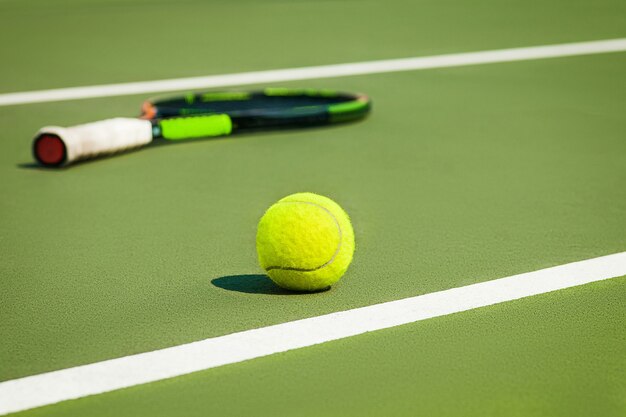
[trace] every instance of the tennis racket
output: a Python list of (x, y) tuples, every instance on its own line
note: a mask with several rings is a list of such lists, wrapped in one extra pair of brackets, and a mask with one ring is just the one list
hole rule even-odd
[(63, 166), (79, 160), (117, 153), (150, 144), (155, 139), (175, 141), (205, 137), (224, 136), (246, 131), (317, 126), (358, 120), (366, 116), (371, 108), (370, 98), (361, 94), (340, 93), (328, 90), (270, 88), (261, 91), (249, 92), (216, 92), (194, 93), (183, 96), (149, 100), (143, 103), (141, 118), (116, 118), (69, 127), (48, 126), (39, 130), (33, 144), (33, 152), (37, 161), (45, 166)]

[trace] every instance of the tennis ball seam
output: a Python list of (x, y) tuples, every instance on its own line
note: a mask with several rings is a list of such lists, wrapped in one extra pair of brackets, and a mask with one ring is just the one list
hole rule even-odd
[(270, 266), (265, 268), (266, 271), (275, 270), (293, 271), (300, 272), (313, 272), (322, 269), (327, 266), (333, 263), (340, 251), (342, 246), (343, 237), (343, 233), (340, 224), (338, 220), (331, 211), (321, 205), (310, 202), (302, 201), (284, 201), (277, 204), (291, 204), (289, 203), (308, 204), (317, 207), (323, 210), (332, 218), (336, 225), (338, 230), (339, 236), (339, 241), (336, 250), (332, 256), (328, 261), (321, 265), (317, 267), (309, 269), (305, 268), (286, 267), (276, 266)]

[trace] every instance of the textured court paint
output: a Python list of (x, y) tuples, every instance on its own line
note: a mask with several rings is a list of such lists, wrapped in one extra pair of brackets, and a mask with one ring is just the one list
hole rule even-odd
[[(5, 18), (0, 29), (0, 39), (12, 39), (2, 51), (2, 59), (6, 64), (0, 82), (0, 92), (9, 92), (80, 86), (255, 71), (271, 68), (287, 68), (409, 57), (616, 38), (624, 37), (626, 6), (622, 0), (600, 0), (573, 4), (563, 0), (522, 2), (516, 1), (478, 0), (468, 3), (452, 0), (423, 0), (418, 3), (408, 0), (393, 0), (382, 2), (367, 0), (356, 8), (354, 2), (339, 1), (255, 2), (209, 2), (183, 0), (175, 5), (166, 1), (148, 4), (145, 0), (21, 0), (0, 1), (0, 15)], [(237, 36), (230, 36), (227, 43), (222, 36), (207, 34), (207, 16), (211, 16), (211, 34), (233, 32), (232, 16), (237, 16)], [(54, 63), (42, 74), (42, 62)], [(158, 52), (146, 47), (147, 36)], [(164, 22), (157, 31), (153, 30), (155, 22)], [(108, 28), (115, 21), (114, 35)]]
[[(107, 117), (112, 108), (131, 114), (143, 100), (127, 98), (110, 99), (97, 108), (74, 102), (6, 108), (0, 113), (6, 139), (0, 157), (2, 199), (0, 285), (0, 334), (7, 335), (0, 346), (0, 381), (219, 336), (225, 334), (446, 289), (624, 250), (626, 246), (625, 169), (623, 165), (626, 91), (614, 88), (626, 62), (620, 54), (585, 57), (460, 68), (429, 72), (391, 74), (321, 82), (311, 86), (366, 91), (376, 99), (377, 110), (367, 121), (343, 127), (245, 136), (235, 140), (212, 140), (152, 148), (59, 171), (46, 171), (18, 165), (31, 162), (30, 143), (34, 130), (52, 120), (64, 124)], [(283, 295), (262, 274), (256, 259), (254, 237), (259, 214), (283, 195), (306, 188), (338, 199), (353, 219), (359, 249), (345, 278), (329, 292), (304, 296)]]
[(410, 298), (252, 330), (165, 349), (4, 382), (0, 382), (0, 414), (15, 412), (164, 379), (318, 344), (427, 319), (465, 311), (626, 275), (626, 252), (546, 269)]
[(512, 62), (520, 61), (607, 53), (626, 52), (626, 38), (605, 40), (557, 45), (548, 45), (435, 56), (373, 61), (301, 68), (294, 68), (225, 75), (163, 80), (107, 85), (79, 87), (60, 89), (0, 94), (0, 106), (105, 97), (208, 88), (228, 87), (245, 85), (328, 78), (405, 71)]
[(459, 314), (451, 315), (262, 358), (164, 381), (27, 411), (17, 415), (25, 417), (102, 417), (124, 415), (143, 417), (179, 415), (198, 417), (209, 415), (232, 417), (253, 415), (259, 417), (296, 416), (307, 417), (330, 416), (360, 416), (367, 417), (420, 415), (482, 417), (486, 415), (520, 417), (561, 416), (576, 417), (623, 417), (626, 412), (626, 359), (623, 353), (626, 342), (626, 276)]
[[(625, 54), (601, 55), (284, 83), (280, 85), (368, 92), (376, 104), (371, 119), (351, 126), (267, 134), (157, 147), (56, 172), (32, 168), (31, 139), (38, 128), (47, 124), (72, 125), (121, 115), (136, 116), (145, 95), (0, 108), (2, 151), (0, 155), (0, 318), (0, 381), (195, 341), (239, 331), (437, 291), (624, 250), (626, 246), (624, 106)], [(280, 68), (421, 56), (625, 37), (626, 1), (600, 0), (594, 2), (454, 0), (355, 2), (205, 2), (190, 0), (145, 3), (138, 1), (0, 1), (0, 39), (11, 39), (2, 51), (0, 91), (5, 92), (253, 71)], [(567, 415), (567, 394), (585, 404), (601, 404), (582, 392), (617, 393), (618, 378), (608, 379), (612, 368), (588, 365), (623, 360), (609, 325), (625, 308), (592, 296), (598, 284), (572, 303), (583, 309), (569, 321), (565, 302), (546, 312), (547, 323), (521, 319), (510, 325), (508, 314), (495, 313), (502, 338), (485, 330), (474, 336), (463, 331), (465, 319), (456, 326), (443, 325), (430, 349), (421, 335), (398, 354), (402, 363), (417, 363), (399, 384), (386, 383), (387, 390), (408, 388), (425, 365), (438, 380), (428, 398), (461, 407), (476, 397), (489, 404), (489, 393), (500, 394), (500, 369), (512, 362), (510, 375), (528, 383), (524, 400), (534, 405), (532, 395), (561, 394), (548, 415)], [(254, 233), (259, 213), (283, 195), (307, 188), (339, 199), (353, 218), (360, 247), (349, 272), (331, 292), (304, 296), (286, 295), (260, 274), (255, 255)], [(299, 367), (300, 359), (281, 366), (283, 354), (271, 360), (268, 369), (242, 364), (231, 379), (227, 367), (210, 371), (206, 383), (144, 402), (134, 396), (145, 388), (120, 393), (124, 406), (153, 406), (152, 417), (169, 402), (218, 412), (266, 407), (308, 400), (293, 382), (295, 373), (320, 389), (325, 376), (318, 366), (325, 365), (333, 390), (320, 392), (330, 406), (346, 397), (345, 408), (360, 397), (348, 388), (350, 374), (365, 384), (374, 384), (387, 376), (365, 371), (385, 369), (384, 349), (370, 351), (365, 343), (362, 356), (331, 361), (316, 357), (310, 367)], [(422, 353), (441, 351), (441, 341), (458, 341), (459, 345), (485, 340), (486, 355), (476, 351), (466, 369), (448, 361), (462, 356), (462, 349), (437, 361), (418, 362)], [(242, 34), (226, 41), (207, 35), (206, 16), (212, 16), (211, 31), (230, 34), (235, 14)], [(550, 386), (560, 372), (564, 379), (585, 374), (581, 384)], [(146, 47), (146, 33), (168, 56), (154, 66), (155, 48)], [(388, 397), (364, 390), (373, 411), (375, 399), (384, 405)], [(515, 373), (535, 362), (547, 372)], [(106, 398), (89, 400), (106, 414)], [(583, 340), (590, 347), (570, 361)], [(540, 349), (549, 335), (556, 337), (545, 352)], [(416, 391), (412, 405), (428, 402)], [(519, 400), (513, 390), (501, 405)], [(265, 376), (269, 369), (277, 371), (276, 380)], [(154, 31), (156, 21), (168, 22)], [(258, 396), (246, 395), (256, 386)], [(196, 384), (205, 377), (190, 377)]]

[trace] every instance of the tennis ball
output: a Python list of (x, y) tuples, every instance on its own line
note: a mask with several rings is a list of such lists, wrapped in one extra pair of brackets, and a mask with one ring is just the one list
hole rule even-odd
[(346, 271), (352, 259), (355, 246), (353, 229), (348, 216), (342, 208), (329, 198), (311, 193), (298, 193), (283, 198), (269, 208), (259, 222), (256, 239), (259, 262), (262, 267), (276, 284), (286, 289), (298, 291), (313, 291), (325, 289), (339, 280)]

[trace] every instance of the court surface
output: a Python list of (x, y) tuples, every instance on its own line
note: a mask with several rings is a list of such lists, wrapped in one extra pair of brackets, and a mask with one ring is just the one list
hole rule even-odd
[[(43, 125), (72, 125), (111, 117), (138, 115), (141, 101), (160, 92), (1, 105), (0, 204), (0, 411), (15, 401), (2, 390), (7, 381), (295, 321), (457, 288), (626, 251), (626, 51), (516, 61), (248, 84), (241, 89), (273, 86), (323, 88), (367, 93), (373, 100), (372, 116), (362, 122), (327, 128), (263, 133), (153, 147), (60, 169), (43, 169), (34, 164), (30, 148), (33, 134)], [(113, 391), (26, 410), (16, 416), (409, 416), (622, 416), (626, 415), (626, 265), (621, 257), (615, 268), (625, 272), (583, 285), (417, 321)], [(574, 3), (563, 1), (218, 1), (30, 1), (0, 0), (1, 98), (9, 93), (375, 61), (626, 38), (626, 3), (615, 0)], [(264, 210), (284, 195), (306, 190), (334, 198), (351, 216), (357, 237), (356, 258), (344, 278), (328, 292), (293, 295), (274, 287), (257, 264), (255, 245), (256, 225)]]

